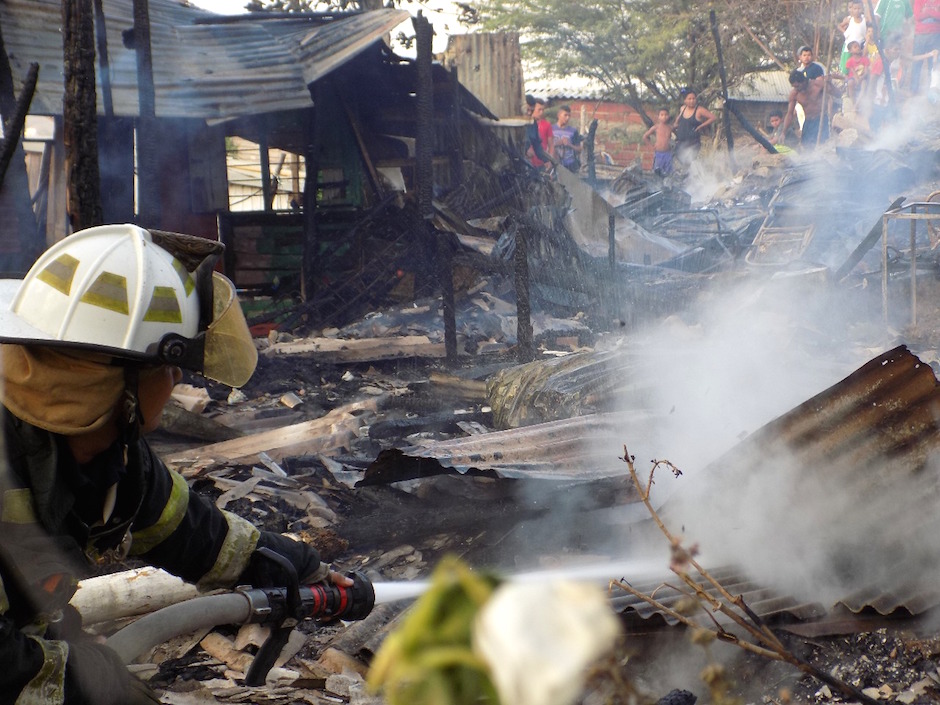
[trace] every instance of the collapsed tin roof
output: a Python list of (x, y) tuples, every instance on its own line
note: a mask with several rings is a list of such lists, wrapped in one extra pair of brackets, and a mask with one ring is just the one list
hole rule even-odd
[[(294, 18), (258, 13), (236, 18), (219, 16), (174, 0), (150, 0), (151, 38), (157, 116), (222, 119), (259, 113), (306, 108), (312, 105), (308, 85), (349, 61), (409, 17), (407, 11), (386, 9), (332, 18), (304, 15)], [(0, 25), (15, 77), (25, 76), (31, 62), (40, 64), (39, 78), (31, 109), (32, 114), (61, 115), (64, 88), (62, 6), (57, 0), (9, 0), (0, 4)], [(121, 36), (134, 28), (132, 0), (103, 0), (110, 81), (115, 115), (134, 116), (138, 111), (136, 52), (125, 46)], [(97, 71), (99, 112), (103, 112), (101, 64)]]

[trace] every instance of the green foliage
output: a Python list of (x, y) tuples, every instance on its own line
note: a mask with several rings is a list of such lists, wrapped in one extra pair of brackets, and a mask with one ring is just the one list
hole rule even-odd
[(708, 105), (721, 91), (716, 49), (708, 12), (715, 9), (726, 70), (729, 79), (760, 68), (773, 68), (775, 60), (789, 66), (797, 46), (811, 42), (816, 5), (802, 2), (758, 3), (730, 0), (712, 5), (698, 0), (586, 0), (577, 4), (566, 0), (473, 0), (480, 27), (487, 31), (519, 31), (525, 59), (536, 65), (549, 76), (562, 77), (576, 75), (595, 79), (607, 87), (609, 98), (637, 106), (641, 103), (677, 104), (681, 87), (692, 86)]
[(474, 573), (456, 557), (448, 556), (443, 559), (433, 573), (430, 587), (412, 607), (397, 629), (388, 635), (372, 662), (368, 678), (369, 687), (381, 691), (388, 705), (498, 705), (499, 701), (485, 662), (472, 650), (472, 629), (477, 613), (491, 595), (498, 582), (496, 577)]

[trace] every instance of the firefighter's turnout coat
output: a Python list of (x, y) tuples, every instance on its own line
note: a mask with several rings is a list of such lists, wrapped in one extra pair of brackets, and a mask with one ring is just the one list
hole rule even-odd
[(92, 571), (94, 562), (108, 556), (132, 555), (208, 590), (238, 584), (253, 584), (251, 556), (255, 548), (264, 544), (288, 557), (302, 577), (328, 572), (312, 547), (257, 528), (244, 519), (222, 510), (190, 489), (182, 476), (163, 465), (143, 438), (126, 446), (117, 443), (86, 465), (79, 465), (70, 453), (65, 437), (28, 424), (0, 406), (7, 463), (0, 454), (0, 667), (0, 703), (65, 703), (68, 641), (81, 633), (76, 613), (68, 605), (79, 577)]

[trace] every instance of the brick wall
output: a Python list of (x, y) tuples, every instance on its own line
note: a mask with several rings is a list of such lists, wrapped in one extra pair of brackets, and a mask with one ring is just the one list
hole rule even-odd
[[(555, 108), (562, 104), (570, 105), (572, 110), (572, 122), (582, 133), (586, 133), (592, 119), (598, 119), (598, 126), (595, 143), (596, 160), (601, 161), (603, 152), (609, 153), (614, 165), (625, 167), (630, 166), (638, 158), (642, 161), (643, 169), (652, 169), (653, 149), (651, 144), (641, 144), (640, 139), (647, 128), (639, 114), (630, 107), (624, 104), (605, 101), (573, 100), (555, 100), (551, 107)], [(655, 108), (646, 108), (651, 117), (655, 114)]]

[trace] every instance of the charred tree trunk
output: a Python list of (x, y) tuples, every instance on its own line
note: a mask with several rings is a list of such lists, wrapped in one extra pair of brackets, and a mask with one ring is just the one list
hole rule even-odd
[(157, 144), (158, 140), (155, 110), (155, 89), (153, 77), (149, 0), (133, 0), (134, 27), (132, 37), (133, 47), (136, 51), (139, 114), (137, 126), (138, 178), (139, 192), (137, 208), (139, 223), (145, 227), (155, 227), (159, 225), (160, 201), (159, 174), (157, 158)]
[[(0, 182), (0, 198), (13, 204), (16, 214), (16, 222), (6, 223), (4, 228), (9, 228), (9, 239), (18, 243), (19, 256), (16, 260), (0, 265), (0, 269), (25, 271), (43, 249), (32, 207), (25, 161), (25, 153), (19, 140), (19, 132), (13, 123), (19, 108), (14, 91), (12, 71), (2, 38), (0, 33), (0, 112), (11, 151), (9, 163), (13, 168), (8, 176), (5, 172)], [(27, 94), (25, 88), (21, 101)], [(32, 91), (28, 93), (31, 100)]]
[(67, 208), (71, 227), (76, 230), (102, 224), (103, 220), (98, 159), (97, 103), (95, 79), (95, 50), (92, 3), (88, 0), (63, 0), (64, 67), (65, 81), (64, 112), (64, 139), (68, 195)]

